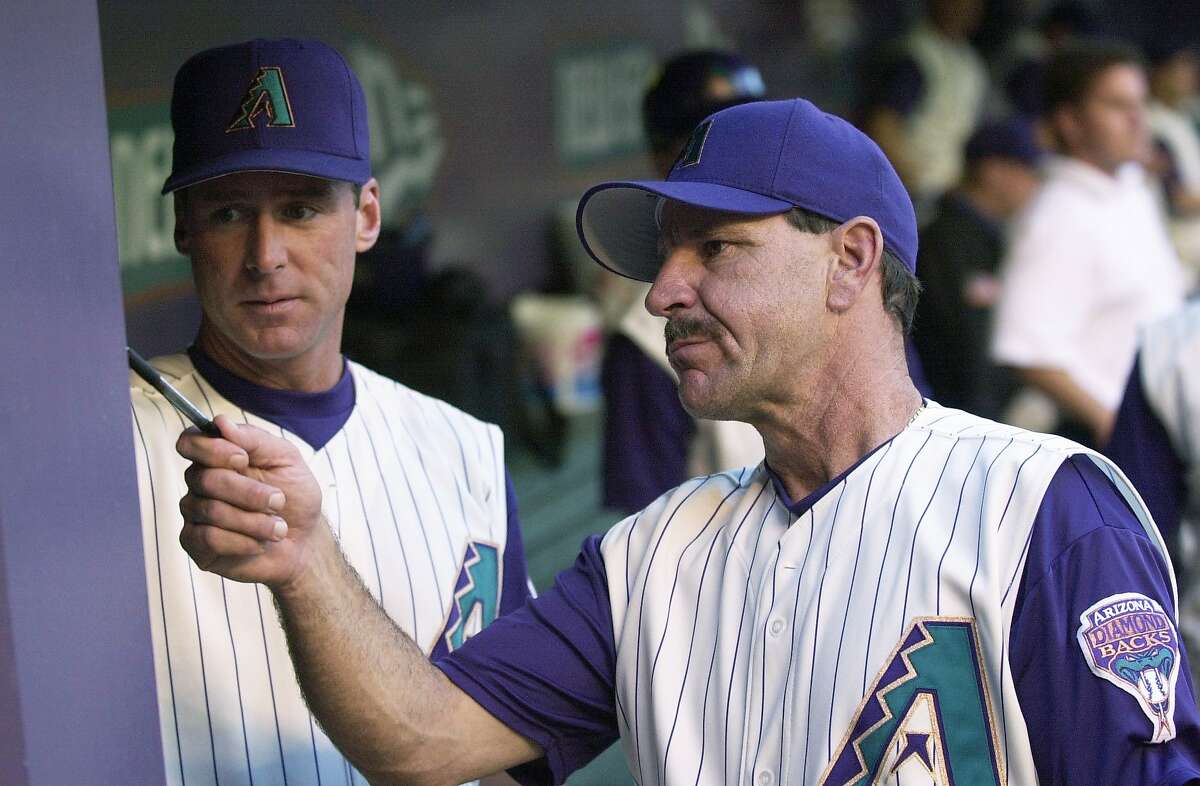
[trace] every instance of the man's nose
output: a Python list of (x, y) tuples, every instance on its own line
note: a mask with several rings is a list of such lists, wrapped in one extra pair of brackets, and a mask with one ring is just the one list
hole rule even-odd
[(688, 255), (683, 249), (676, 249), (668, 253), (645, 299), (645, 306), (650, 313), (656, 316), (668, 317), (675, 311), (688, 308), (695, 303), (696, 294), (692, 275), (695, 267), (694, 261), (688, 260)]
[(263, 274), (278, 270), (287, 264), (287, 251), (284, 228), (280, 227), (270, 215), (259, 216), (252, 230), (247, 251), (246, 267), (251, 270)]

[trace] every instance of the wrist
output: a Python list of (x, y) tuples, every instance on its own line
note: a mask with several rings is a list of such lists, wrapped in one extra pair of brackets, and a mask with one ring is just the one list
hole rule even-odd
[(340, 548), (325, 520), (322, 516), (310, 530), (301, 543), (293, 544), (297, 551), (294, 570), (281, 580), (268, 587), (282, 605), (309, 604), (320, 599), (336, 574), (345, 563)]

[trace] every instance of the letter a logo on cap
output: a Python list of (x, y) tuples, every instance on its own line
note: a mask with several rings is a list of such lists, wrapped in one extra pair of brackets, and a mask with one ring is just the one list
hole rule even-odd
[(255, 118), (263, 112), (267, 115), (267, 127), (275, 128), (296, 126), (283, 77), (282, 70), (278, 67), (261, 67), (242, 100), (238, 111), (225, 133), (255, 128)]
[(713, 122), (711, 119), (702, 123), (693, 130), (687, 143), (675, 163), (673, 168), (684, 168), (697, 165), (700, 161), (704, 145)]

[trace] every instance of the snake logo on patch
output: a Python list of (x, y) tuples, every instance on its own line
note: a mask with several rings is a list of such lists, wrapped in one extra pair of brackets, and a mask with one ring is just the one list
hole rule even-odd
[(1160, 744), (1176, 737), (1174, 719), (1175, 690), (1180, 666), (1180, 647), (1178, 635), (1170, 617), (1156, 601), (1138, 593), (1121, 593), (1104, 598), (1082, 613), (1077, 638), (1089, 667), (1094, 674), (1120, 688), (1135, 698), (1154, 728), (1149, 742)]

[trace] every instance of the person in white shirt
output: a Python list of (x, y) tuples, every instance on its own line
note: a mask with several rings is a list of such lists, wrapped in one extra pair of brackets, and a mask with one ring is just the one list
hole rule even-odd
[(1002, 291), (996, 314), (992, 353), (997, 361), (1016, 368), (1025, 383), (1047, 394), (1061, 411), (1058, 432), (1099, 446), (1106, 441), (1134, 353), (1138, 326), (1173, 311), (1182, 302), (1186, 279), (1139, 160), (1149, 151), (1146, 117), (1147, 82), (1136, 52), (1121, 44), (1094, 40), (1077, 42), (1058, 53), (1047, 68), (1043, 111), (1061, 153), (1048, 165), (1046, 181), (1019, 219), (1002, 270)]

